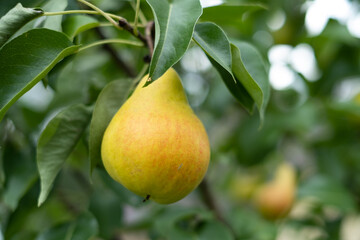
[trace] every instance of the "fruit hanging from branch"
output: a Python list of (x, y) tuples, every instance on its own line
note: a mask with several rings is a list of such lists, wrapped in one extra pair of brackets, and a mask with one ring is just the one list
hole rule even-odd
[(144, 77), (132, 95), (124, 104), (115, 115), (106, 130), (103, 139), (101, 152), (104, 165), (111, 177), (133, 192), (147, 200), (150, 199), (162, 204), (167, 204), (175, 202), (183, 198), (198, 186), (207, 171), (210, 155), (210, 148), (207, 134), (203, 125), (194, 113), (189, 105), (178, 74), (173, 69), (169, 69), (163, 76), (148, 86), (143, 86), (148, 80), (148, 76)]
[(257, 192), (255, 198), (255, 204), (259, 211), (265, 218), (274, 220), (285, 217), (291, 209), (295, 198), (296, 188), (296, 181), (295, 170), (291, 165), (287, 164), (283, 164), (278, 167), (276, 171), (274, 180), (261, 186)]

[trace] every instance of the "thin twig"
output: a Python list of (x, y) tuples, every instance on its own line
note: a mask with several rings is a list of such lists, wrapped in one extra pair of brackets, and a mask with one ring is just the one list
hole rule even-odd
[[(139, 11), (139, 17), (142, 24), (145, 25), (147, 24), (147, 20), (144, 14), (141, 10), (140, 8)], [(134, 2), (131, 1), (130, 4), (135, 11), (136, 11), (136, 4), (135, 6)]]
[[(66, 10), (68, 11), (51, 12), (46, 12), (42, 15), (47, 16), (65, 15), (70, 14), (85, 14), (98, 15), (102, 15), (102, 14), (96, 11), (90, 10)], [(114, 19), (118, 21), (119, 20), (123, 18), (117, 15), (105, 12), (107, 15)]]
[[(113, 18), (112, 19), (108, 13), (106, 13), (94, 5), (90, 3), (85, 0), (78, 0), (78, 2), (82, 3), (91, 8), (97, 12), (102, 15), (113, 25), (118, 29), (122, 29), (127, 31), (135, 37), (139, 39), (143, 44), (145, 46), (149, 48), (150, 56), (152, 55), (153, 49), (153, 40), (149, 38), (152, 38), (151, 30), (153, 29), (153, 24), (149, 25), (151, 26), (150, 30), (148, 30), (150, 33), (148, 37), (146, 37), (140, 32), (134, 29), (134, 28), (125, 18), (119, 17), (118, 24)], [(145, 62), (149, 62), (151, 57), (143, 59)], [(140, 9), (138, 10), (139, 14), (141, 13)], [(131, 44), (132, 43), (126, 42), (127, 44)], [(132, 45), (136, 45), (138, 44), (134, 44)]]
[[(119, 27), (115, 20), (112, 18), (106, 13), (99, 8), (92, 4), (84, 0), (77, 0), (80, 2), (84, 4), (93, 9), (99, 13), (104, 17), (117, 28), (119, 28)], [(119, 22), (121, 20), (120, 18)]]
[(120, 19), (119, 22), (119, 26), (123, 29), (127, 31), (144, 43), (145, 46), (147, 46), (147, 41), (145, 37), (139, 32), (135, 33), (134, 30), (134, 29), (129, 23), (126, 19)]
[[(107, 51), (114, 60), (117, 65), (122, 69), (123, 69), (128, 76), (132, 78), (136, 77), (136, 73), (134, 69), (129, 65), (125, 62), (123, 60), (121, 57), (112, 46), (108, 44), (105, 44), (102, 46), (105, 51)], [(99, 37), (99, 38), (104, 40), (107, 39), (105, 35), (103, 33), (100, 28), (95, 28), (95, 31)]]
[(150, 60), (153, 54), (154, 46), (153, 35), (154, 25), (154, 21), (150, 21), (146, 26), (145, 30), (146, 40), (147, 45), (149, 49), (150, 56)]
[(140, 6), (140, 0), (136, 0), (136, 8), (135, 13), (134, 26), (134, 30), (135, 34), (138, 34), (138, 30), (137, 28), (139, 16)]
[(221, 211), (216, 203), (216, 202), (210, 190), (209, 185), (206, 178), (205, 177), (199, 186), (199, 190), (200, 190), (203, 201), (208, 208), (214, 212), (215, 216), (218, 220), (224, 224), (231, 230), (234, 235), (235, 233), (235, 232), (230, 224), (226, 221), (224, 217), (222, 216)]
[(103, 40), (97, 41), (79, 48), (78, 52), (82, 51), (89, 48), (96, 46), (101, 45), (112, 43), (124, 44), (129, 45), (137, 46), (141, 47), (144, 46), (143, 43), (136, 41), (137, 42), (127, 40), (119, 39), (107, 39)]

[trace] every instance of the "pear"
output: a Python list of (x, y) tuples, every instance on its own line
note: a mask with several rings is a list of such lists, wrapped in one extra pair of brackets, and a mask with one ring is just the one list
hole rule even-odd
[(294, 201), (296, 190), (296, 181), (295, 170), (291, 165), (283, 163), (277, 169), (274, 180), (260, 187), (256, 194), (255, 199), (255, 203), (257, 207), (260, 212), (265, 218), (273, 220), (285, 217), (288, 213), (292, 207)]
[(112, 119), (104, 134), (101, 150), (102, 159), (106, 170), (112, 178), (134, 193), (143, 197), (144, 201), (149, 199), (162, 204), (170, 204), (183, 198), (196, 188), (205, 176), (209, 164), (210, 154), (209, 140), (204, 126), (194, 113), (189, 105), (179, 77), (175, 70), (171, 68), (161, 77), (148, 86), (144, 87), (149, 76), (143, 78), (129, 99), (125, 102)]
[(251, 200), (251, 199), (261, 183), (261, 179), (260, 176), (253, 172), (251, 173), (246, 173), (242, 172), (236, 174), (231, 181), (230, 186), (230, 191), (231, 195), (235, 201), (243, 202), (246, 201)]

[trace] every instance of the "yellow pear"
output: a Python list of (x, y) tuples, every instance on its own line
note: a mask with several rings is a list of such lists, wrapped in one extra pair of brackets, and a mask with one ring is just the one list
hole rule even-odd
[(237, 173), (232, 180), (230, 184), (230, 192), (232, 197), (237, 201), (245, 201), (250, 200), (257, 189), (261, 183), (261, 179), (260, 176), (253, 173), (245, 173), (241, 172), (243, 173)]
[(274, 220), (280, 218), (285, 217), (290, 210), (293, 204), (295, 196), (296, 190), (296, 180), (295, 171), (293, 167), (288, 164), (284, 163), (278, 167), (273, 181), (266, 184), (259, 188), (255, 197), (255, 203), (257, 207), (260, 212), (265, 218)]
[(143, 87), (149, 76), (144, 77), (129, 99), (125, 102), (112, 119), (104, 134), (101, 152), (105, 168), (112, 178), (136, 194), (145, 198), (163, 204), (173, 203), (183, 198), (196, 188), (202, 180), (207, 170), (210, 157), (210, 148), (206, 130), (189, 105), (179, 77), (174, 69), (169, 69), (164, 75), (147, 87)]

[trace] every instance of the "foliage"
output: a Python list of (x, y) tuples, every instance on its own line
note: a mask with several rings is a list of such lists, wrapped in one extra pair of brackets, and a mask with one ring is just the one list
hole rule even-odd
[[(307, 1), (225, 1), (221, 4), (203, 8), (198, 0), (133, 0), (121, 1), (99, 0), (89, 2), (82, 0), (10, 0), (0, 2), (0, 239), (114, 239), (132, 236), (139, 239), (352, 239), (345, 236), (356, 235), (357, 225), (351, 233), (352, 224), (358, 224), (360, 184), (360, 156), (359, 145), (360, 127), (359, 77), (360, 50), (359, 39), (350, 33), (343, 23), (334, 19), (329, 20), (324, 30), (315, 36), (307, 33), (305, 22)], [(182, 78), (190, 103), (208, 131), (212, 149), (211, 163), (205, 181), (191, 194), (180, 202), (166, 206), (142, 200), (111, 179), (101, 164), (100, 149), (102, 136), (109, 121), (145, 74), (149, 74), (151, 84), (173, 65)], [(273, 177), (275, 169), (285, 160), (296, 169), (298, 190), (292, 211), (286, 218), (274, 221), (263, 218), (254, 206), (252, 199), (258, 185)], [(271, 51), (280, 46), (290, 49), (306, 46), (313, 50), (318, 74), (314, 79), (299, 70), (288, 55), (282, 64), (295, 75), (294, 82), (285, 88), (271, 87), (268, 77), (272, 72)], [(280, 27), (275, 28), (269, 23), (280, 14), (286, 18)]]

